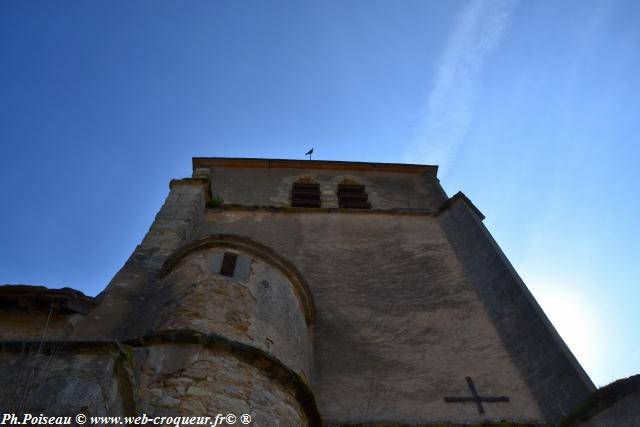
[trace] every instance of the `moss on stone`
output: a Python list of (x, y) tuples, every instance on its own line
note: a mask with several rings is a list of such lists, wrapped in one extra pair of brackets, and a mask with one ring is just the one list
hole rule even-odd
[(133, 362), (133, 347), (129, 345), (125, 344), (119, 344), (119, 348), (122, 354), (126, 361), (126, 362), (131, 363)]
[(124, 413), (128, 416), (135, 416), (137, 413), (137, 408), (136, 401), (133, 389), (132, 372), (131, 366), (133, 365), (134, 352), (132, 346), (124, 344), (117, 343), (120, 353), (119, 357), (114, 361), (114, 375), (122, 402)]
[(209, 207), (216, 208), (223, 206), (224, 200), (219, 194), (215, 194), (217, 195), (211, 197), (211, 200), (209, 204)]

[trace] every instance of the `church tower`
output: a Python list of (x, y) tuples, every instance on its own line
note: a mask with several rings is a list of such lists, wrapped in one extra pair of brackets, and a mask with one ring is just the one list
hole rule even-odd
[[(67, 324), (27, 363), (24, 345), (28, 337), (14, 338), (3, 355), (6, 381), (16, 381), (30, 362), (38, 373), (38, 385), (24, 391), (19, 410), (116, 415), (209, 416), (234, 414), (239, 425), (250, 419), (255, 426), (345, 426), (459, 424), (505, 421), (532, 425), (557, 422), (588, 398), (595, 388), (483, 224), (483, 215), (461, 192), (449, 198), (438, 183), (436, 166), (378, 163), (260, 159), (193, 158), (193, 177), (170, 181), (170, 192), (143, 241), (97, 299), (69, 294), (55, 311), (57, 321)], [(44, 394), (58, 386), (77, 399), (44, 403)], [(0, 391), (0, 403), (15, 408), (18, 394)], [(70, 310), (75, 300), (83, 302), (83, 310)], [(40, 307), (50, 300), (41, 295)]]

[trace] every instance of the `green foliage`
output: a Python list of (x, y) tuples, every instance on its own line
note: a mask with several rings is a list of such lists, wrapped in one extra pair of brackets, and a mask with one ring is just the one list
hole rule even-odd
[(126, 362), (131, 363), (133, 362), (133, 347), (129, 345), (125, 344), (121, 344), (120, 347), (121, 352), (124, 357), (126, 361)]
[(210, 202), (211, 207), (215, 207), (215, 208), (223, 206), (224, 200), (219, 194), (215, 194), (212, 198), (211, 203)]

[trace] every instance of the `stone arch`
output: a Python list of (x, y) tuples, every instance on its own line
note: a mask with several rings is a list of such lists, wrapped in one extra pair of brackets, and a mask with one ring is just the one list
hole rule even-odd
[(368, 182), (349, 175), (343, 175), (336, 178), (336, 194), (338, 201), (339, 208), (360, 209), (370, 209), (371, 205), (367, 191), (371, 186)]
[(322, 207), (322, 194), (321, 183), (317, 181), (308, 175), (302, 175), (296, 177), (291, 186), (290, 199), (290, 203), (291, 207), (312, 208), (318, 208)]
[(362, 182), (361, 182), (354, 177), (345, 175), (343, 175), (339, 181), (336, 183), (339, 185), (344, 185), (342, 184), (349, 185), (363, 185)]
[(165, 262), (159, 276), (162, 278), (167, 275), (187, 256), (200, 250), (218, 247), (224, 247), (246, 252), (276, 267), (290, 280), (294, 291), (304, 311), (304, 316), (308, 326), (314, 324), (315, 311), (312, 294), (306, 281), (295, 265), (272, 249), (247, 237), (228, 234), (217, 234), (200, 238), (174, 252)]
[(308, 174), (303, 174), (295, 177), (295, 178), (292, 183), (311, 184), (319, 184), (319, 181), (310, 175)]

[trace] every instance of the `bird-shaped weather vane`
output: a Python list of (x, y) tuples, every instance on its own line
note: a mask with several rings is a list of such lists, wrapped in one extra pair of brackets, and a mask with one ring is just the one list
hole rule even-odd
[(314, 150), (314, 148), (312, 148), (307, 152), (304, 154), (309, 156), (309, 160), (311, 160), (311, 155), (313, 154)]

